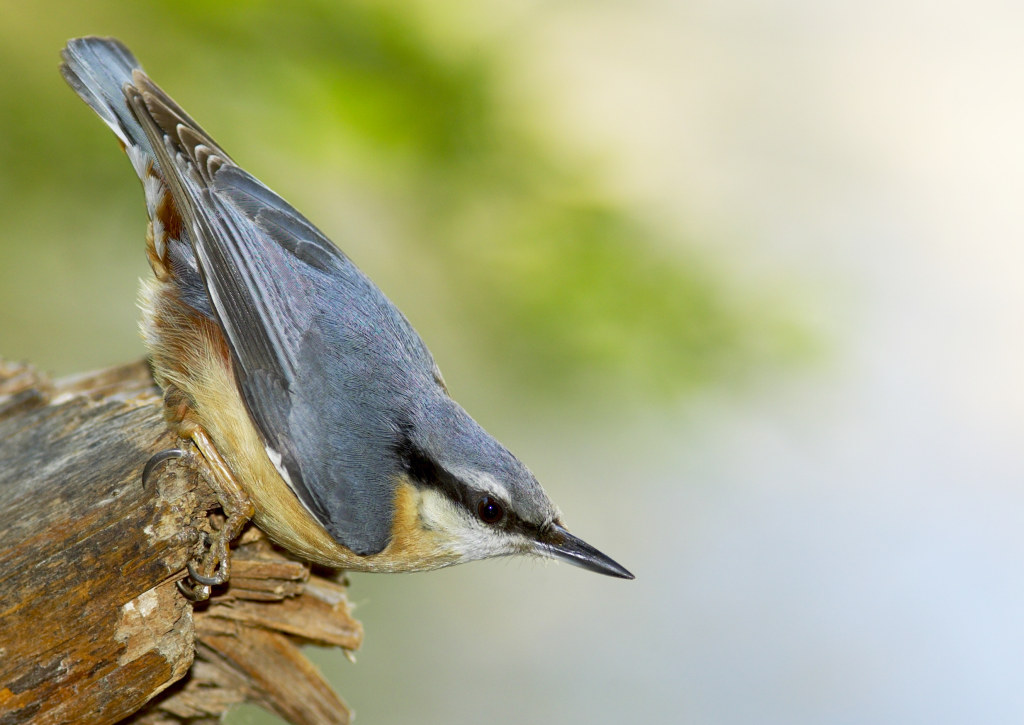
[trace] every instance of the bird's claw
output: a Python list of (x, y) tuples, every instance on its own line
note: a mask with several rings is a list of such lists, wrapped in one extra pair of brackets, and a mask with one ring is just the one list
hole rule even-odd
[[(204, 601), (210, 597), (212, 587), (219, 586), (227, 582), (230, 577), (230, 555), (227, 541), (223, 530), (216, 533), (212, 544), (209, 544), (209, 535), (204, 534), (209, 547), (205, 555), (187, 563), (188, 578), (177, 582), (178, 588), (185, 596), (193, 601)], [(209, 574), (200, 573), (200, 569), (211, 570)]]
[(224, 573), (227, 568), (225, 565), (226, 562), (221, 562), (220, 571), (216, 572), (211, 576), (207, 576), (201, 575), (191, 561), (186, 566), (191, 579), (199, 584), (209, 587), (218, 586), (225, 583), (229, 577)]
[(159, 465), (172, 458), (186, 458), (191, 462), (198, 463), (201, 474), (215, 492), (226, 516), (224, 522), (211, 538), (204, 533), (206, 550), (203, 554), (187, 563), (188, 577), (177, 582), (178, 589), (191, 601), (204, 601), (210, 597), (212, 587), (224, 585), (230, 577), (230, 543), (240, 532), (253, 513), (253, 507), (243, 488), (236, 480), (231, 470), (203, 429), (196, 427), (182, 433), (182, 440), (190, 440), (197, 447), (201, 456), (197, 456), (191, 449), (175, 448), (164, 450), (151, 457), (143, 468), (142, 481), (144, 488)]
[(206, 585), (200, 585), (190, 586), (185, 579), (179, 579), (176, 583), (178, 589), (186, 598), (193, 602), (199, 602), (209, 599), (210, 593), (210, 587)]
[(158, 466), (168, 460), (185, 456), (187, 452), (178, 448), (171, 448), (159, 452), (153, 455), (146, 463), (143, 469), (141, 479), (142, 487), (146, 488), (149, 480)]

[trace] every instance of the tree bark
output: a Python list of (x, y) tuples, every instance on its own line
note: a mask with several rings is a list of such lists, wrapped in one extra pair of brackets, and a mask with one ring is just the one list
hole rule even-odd
[(141, 482), (142, 467), (153, 454), (175, 444), (164, 423), (161, 399), (144, 362), (52, 382), (29, 367), (0, 362), (0, 706), (0, 723), (136, 722), (143, 723), (215, 722), (233, 703), (255, 702), (293, 723), (348, 723), (350, 712), (299, 650), (302, 643), (358, 649), (363, 630), (350, 614), (343, 583), (329, 572), (315, 572), (272, 546), (254, 526), (242, 534), (232, 553), (232, 580), (205, 603), (194, 605), (176, 587), (187, 561), (200, 549), (203, 535), (219, 522), (216, 500), (201, 476), (176, 459), (161, 465), (145, 489)]

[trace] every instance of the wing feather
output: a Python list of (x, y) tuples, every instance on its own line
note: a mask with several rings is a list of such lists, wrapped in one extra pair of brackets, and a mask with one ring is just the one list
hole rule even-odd
[(331, 242), (290, 205), (240, 168), (172, 101), (138, 69), (124, 95), (153, 146), (178, 209), (186, 223), (212, 306), (229, 342), (243, 394), (251, 416), (288, 483), (309, 510), (339, 542), (361, 555), (379, 552), (389, 541), (396, 471), (393, 452), (401, 421), (423, 379), (433, 379), (436, 368), (428, 350), (402, 314)]

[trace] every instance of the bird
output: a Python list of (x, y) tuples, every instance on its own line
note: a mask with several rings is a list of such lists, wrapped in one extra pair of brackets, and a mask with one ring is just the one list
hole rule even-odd
[(349, 258), (295, 208), (238, 165), (177, 103), (150, 79), (129, 49), (117, 39), (90, 36), (69, 40), (62, 52), (62, 77), (114, 133), (142, 183), (147, 213), (146, 252), (153, 275), (141, 283), (141, 328), (154, 379), (163, 392), (164, 416), (180, 445), (152, 456), (143, 469), (143, 484), (165, 460), (182, 457), (195, 464), (217, 495), (225, 521), (187, 565), (188, 582), (179, 581), (188, 596), (199, 601), (230, 578), (230, 544), (250, 519), (276, 543), (309, 562), (351, 571), (396, 572), (428, 570), (491, 557), (526, 555), (558, 559), (604, 575), (633, 580), (630, 571), (568, 531), (559, 512), (528, 467), (480, 426), (451, 396), (434, 358), (407, 318)]

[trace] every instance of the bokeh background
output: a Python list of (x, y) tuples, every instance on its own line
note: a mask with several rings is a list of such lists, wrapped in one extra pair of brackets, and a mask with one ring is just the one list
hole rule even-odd
[[(577, 532), (636, 572), (635, 582), (613, 581), (560, 565), (514, 560), (476, 564), (426, 575), (351, 575), (351, 594), (368, 634), (356, 665), (328, 650), (313, 655), (364, 723), (1018, 723), (1024, 720), (1024, 620), (1022, 616), (1024, 364), (1021, 194), (1024, 189), (1024, 6), (1010, 2), (757, 0), (516, 1), (74, 2), (0, 2), (0, 354), (62, 374), (138, 358), (134, 292), (144, 266), (142, 193), (112, 136), (59, 80), (56, 55), (67, 38), (88, 33), (117, 35), (138, 54), (149, 71), (237, 160), (315, 220), (402, 308), (428, 341), (456, 397), (534, 469)], [(230, 715), (233, 723), (276, 722), (253, 707)]]

